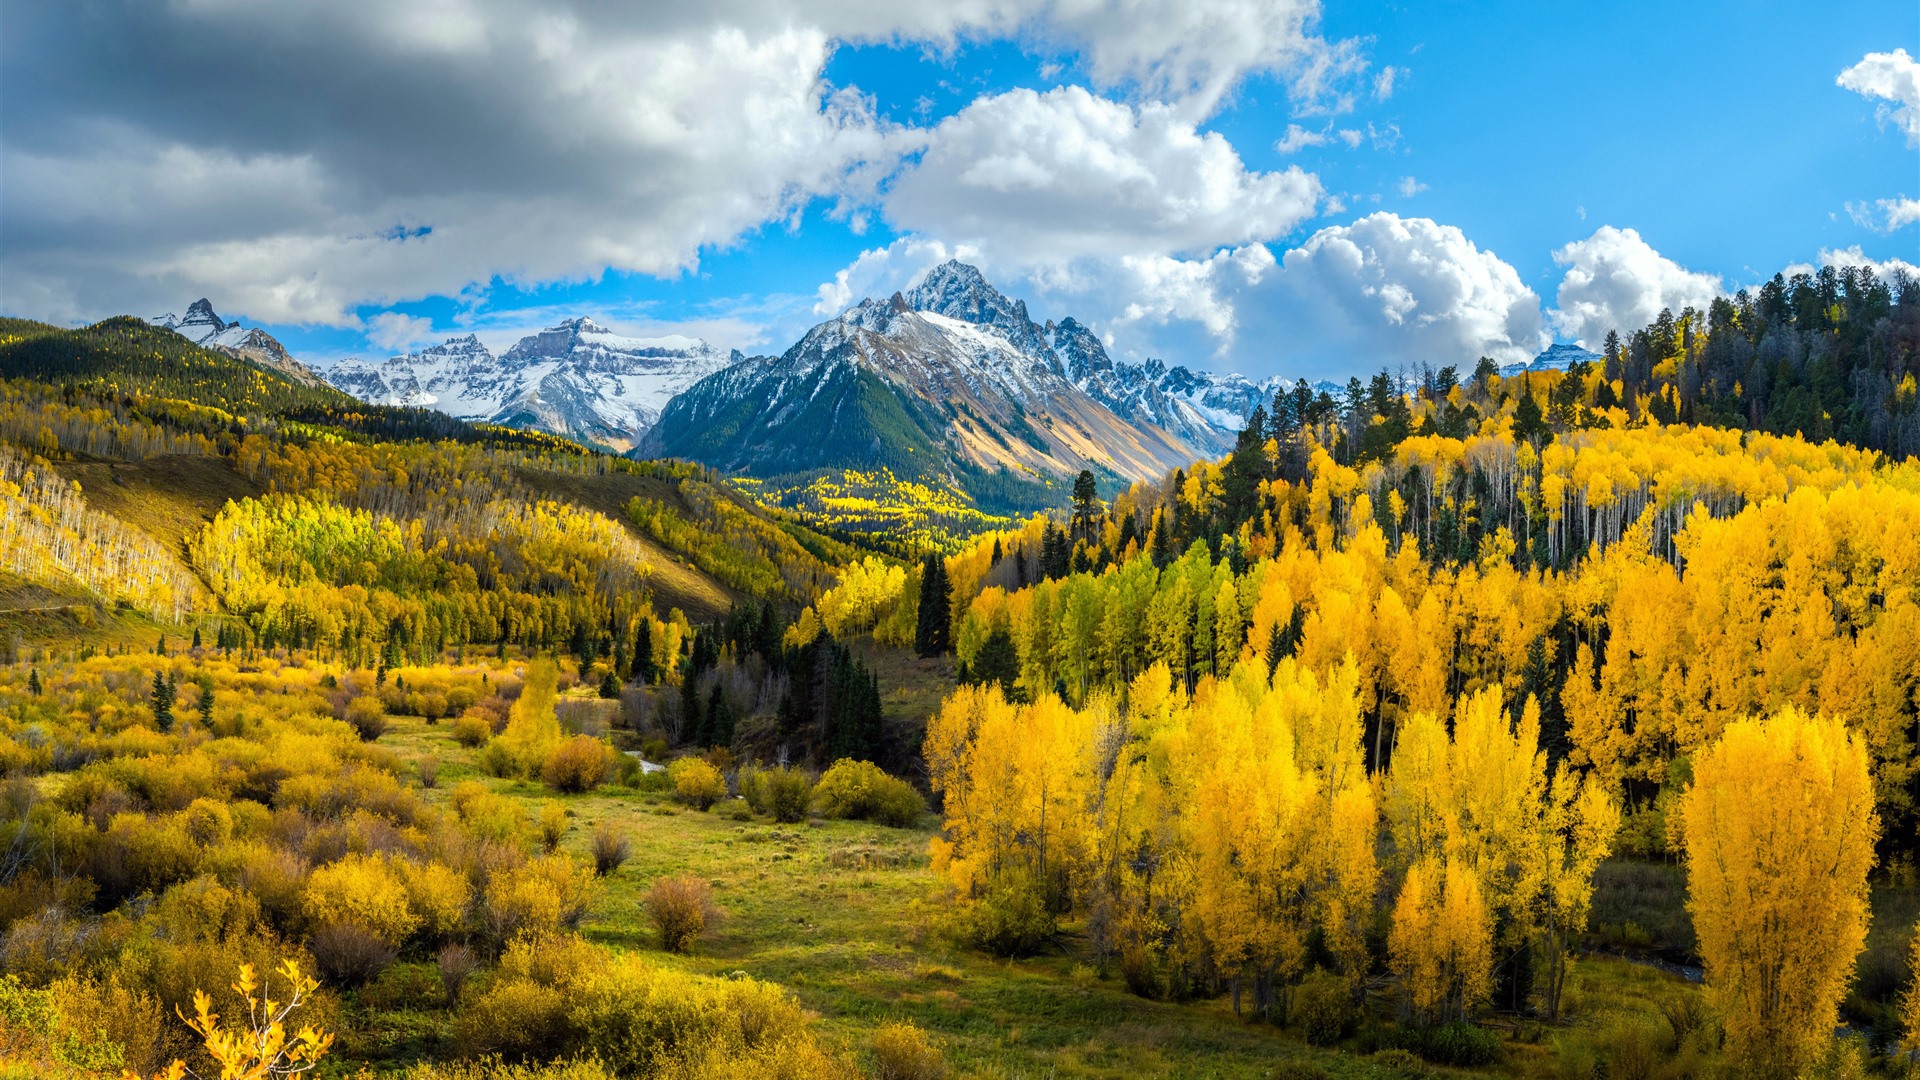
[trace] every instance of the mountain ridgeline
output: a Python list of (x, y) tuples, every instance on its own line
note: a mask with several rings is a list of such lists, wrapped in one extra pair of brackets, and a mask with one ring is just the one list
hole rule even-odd
[(1039, 325), (969, 265), (950, 262), (932, 270), (918, 286), (885, 299), (870, 298), (816, 327), (779, 357), (749, 359), (699, 381), (672, 401), (640, 447), (641, 454), (687, 458), (748, 475), (766, 477), (842, 468), (886, 468), (905, 476), (952, 483), (978, 495), (984, 485), (1011, 506), (1059, 504), (1064, 492), (1048, 485), (1086, 470), (1117, 480), (1142, 478), (1226, 449), (1247, 414), (1282, 385), (1192, 372), (1184, 368), (1114, 363), (1095, 334), (1071, 318)]

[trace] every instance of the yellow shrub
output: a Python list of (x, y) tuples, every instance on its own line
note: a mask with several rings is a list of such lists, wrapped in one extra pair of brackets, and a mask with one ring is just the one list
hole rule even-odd
[(225, 843), (233, 834), (233, 817), (225, 804), (208, 798), (200, 798), (194, 800), (181, 815), (186, 834), (197, 844), (204, 847)]
[(468, 996), (455, 1023), (455, 1039), (462, 1052), (468, 1055), (499, 1054), (510, 1060), (546, 1057), (559, 1053), (569, 1042), (566, 1018), (566, 999), (558, 988), (516, 979), (498, 979), (482, 992)]
[(944, 1059), (939, 1050), (931, 1045), (924, 1031), (913, 1023), (896, 1021), (884, 1024), (874, 1032), (871, 1043), (874, 1060), (874, 1080), (943, 1080), (947, 1072)]
[(421, 931), (431, 939), (444, 939), (454, 936), (463, 927), (472, 892), (468, 879), (456, 870), (442, 863), (434, 862), (423, 863), (401, 860), (394, 863), (406, 891), (409, 907), (421, 922)]
[(711, 889), (707, 881), (689, 873), (660, 879), (652, 887), (646, 901), (649, 914), (661, 934), (662, 947), (671, 952), (686, 952), (717, 918), (718, 913), (712, 901)]
[(926, 809), (924, 799), (910, 784), (889, 775), (870, 762), (840, 759), (823, 774), (813, 790), (813, 807), (825, 817), (875, 820), (896, 827), (908, 827), (918, 822)]
[(170, 940), (192, 940), (198, 938), (219, 938), (238, 933), (249, 933), (258, 927), (262, 918), (261, 903), (245, 890), (230, 889), (213, 876), (201, 875), (167, 890), (154, 907), (154, 916)]
[(452, 737), (463, 746), (477, 747), (486, 742), (493, 734), (489, 715), (476, 710), (470, 710), (462, 714), (453, 724), (451, 730)]
[(505, 941), (521, 935), (550, 933), (577, 925), (597, 892), (597, 882), (590, 868), (580, 867), (564, 856), (550, 855), (492, 874), (483, 892), (483, 914), (496, 939)]
[(601, 785), (611, 771), (613, 750), (598, 738), (582, 734), (561, 742), (548, 754), (542, 769), (542, 780), (557, 791), (576, 793), (589, 791)]
[(569, 1015), (585, 1049), (621, 1075), (648, 1075), (673, 1061), (697, 1061), (711, 1057), (734, 1058), (807, 1037), (805, 1014), (787, 991), (775, 985), (748, 978), (720, 979), (697, 976), (655, 965), (638, 956), (620, 956), (596, 966), (575, 993)]
[(499, 843), (518, 843), (526, 824), (524, 811), (517, 800), (491, 792), (478, 782), (467, 781), (455, 786), (452, 797), (456, 812), (472, 834), (481, 839)]
[(315, 870), (307, 882), (304, 899), (305, 914), (317, 925), (340, 924), (355, 926), (395, 945), (405, 941), (422, 923), (409, 906), (407, 888), (386, 860), (377, 856), (349, 855), (339, 861)]
[(702, 759), (693, 757), (683, 757), (671, 763), (668, 770), (677, 798), (704, 811), (726, 795), (726, 785), (720, 773), (714, 766)]

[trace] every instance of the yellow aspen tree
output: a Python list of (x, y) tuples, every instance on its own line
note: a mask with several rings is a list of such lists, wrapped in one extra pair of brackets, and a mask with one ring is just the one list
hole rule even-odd
[(1426, 857), (1410, 868), (1395, 905), (1388, 940), (1392, 968), (1401, 978), (1417, 1020), (1431, 1025), (1467, 1020), (1491, 992), (1492, 940), (1491, 916), (1476, 874), (1466, 865)]
[(1728, 1054), (1749, 1076), (1796, 1076), (1830, 1039), (1869, 921), (1867, 880), (1878, 830), (1865, 746), (1836, 719), (1810, 716), (1789, 706), (1770, 719), (1733, 722), (1694, 762), (1694, 783), (1682, 800), (1691, 911), (1705, 965), (1708, 991), (1723, 1017)]
[(1530, 915), (1546, 966), (1545, 1009), (1550, 1020), (1558, 1018), (1566, 982), (1569, 943), (1584, 931), (1590, 914), (1595, 872), (1610, 852), (1622, 818), (1620, 806), (1603, 783), (1564, 768), (1557, 769), (1540, 813), (1536, 862), (1529, 872), (1532, 901)]
[(1432, 714), (1417, 713), (1406, 721), (1398, 734), (1386, 783), (1384, 809), (1398, 862), (1404, 867), (1445, 853), (1447, 836), (1452, 832), (1455, 802), (1449, 760), (1449, 743), (1445, 725)]
[(1305, 820), (1318, 808), (1294, 761), (1293, 738), (1271, 710), (1261, 710), (1259, 729), (1254, 711), (1229, 682), (1203, 679), (1195, 697), (1184, 759), (1175, 767), (1195, 777), (1183, 831), (1194, 857), (1196, 877), (1193, 915), (1210, 947), (1216, 972), (1233, 986), (1236, 1011), (1244, 975), (1254, 979), (1256, 1012), (1263, 1013), (1271, 1006), (1274, 979), (1287, 983), (1300, 972), (1309, 920), (1304, 905), (1289, 902), (1302, 891), (1307, 850)]

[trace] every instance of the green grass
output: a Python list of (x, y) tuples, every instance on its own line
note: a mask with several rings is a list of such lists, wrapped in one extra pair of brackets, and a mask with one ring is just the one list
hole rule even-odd
[[(942, 886), (928, 867), (927, 846), (937, 822), (930, 814), (918, 829), (898, 830), (863, 823), (816, 820), (789, 826), (747, 816), (737, 800), (702, 813), (679, 806), (662, 792), (613, 787), (578, 796), (557, 796), (539, 784), (484, 778), (443, 726), (400, 717), (381, 742), (406, 758), (439, 757), (439, 787), (426, 797), (443, 802), (454, 784), (470, 778), (527, 801), (530, 816), (552, 798), (572, 814), (562, 848), (586, 860), (594, 824), (609, 819), (632, 837), (632, 857), (610, 877), (582, 930), (592, 941), (644, 952), (699, 973), (722, 975), (738, 971), (786, 985), (816, 1014), (828, 1039), (857, 1049), (880, 1019), (907, 1018), (929, 1030), (959, 1075), (1001, 1077), (1266, 1077), (1284, 1061), (1310, 1061), (1334, 1077), (1395, 1076), (1352, 1049), (1309, 1048), (1298, 1032), (1237, 1019), (1225, 999), (1177, 1004), (1145, 1000), (1129, 993), (1116, 972), (1097, 973), (1081, 939), (1069, 931), (1056, 952), (1027, 960), (1001, 961), (960, 944), (949, 932)], [(1609, 957), (1578, 961), (1570, 989), (1571, 1016), (1563, 1026), (1509, 1024), (1509, 1050), (1502, 1074), (1555, 1076), (1557, 1040), (1581, 1047), (1604, 1038), (1623, 1019), (1652, 1026), (1666, 998), (1699, 992), (1674, 976)], [(709, 880), (725, 919), (688, 957), (661, 954), (642, 899), (655, 878), (687, 872)], [(423, 1008), (381, 1014), (350, 1051), (398, 1062), (433, 1052), (446, 1020), (427, 989), (416, 995)], [(383, 982), (420, 977), (391, 971)]]

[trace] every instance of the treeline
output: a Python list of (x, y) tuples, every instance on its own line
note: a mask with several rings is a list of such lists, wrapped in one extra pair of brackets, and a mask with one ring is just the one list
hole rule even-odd
[(88, 327), (68, 330), (22, 320), (0, 320), (0, 378), (33, 380), (52, 385), (67, 386), (101, 399), (127, 394), (178, 399), (216, 407), (234, 415), (272, 415), (284, 409), (348, 405), (352, 399), (328, 386), (307, 386), (252, 363), (198, 347), (176, 333), (129, 316), (106, 320)]

